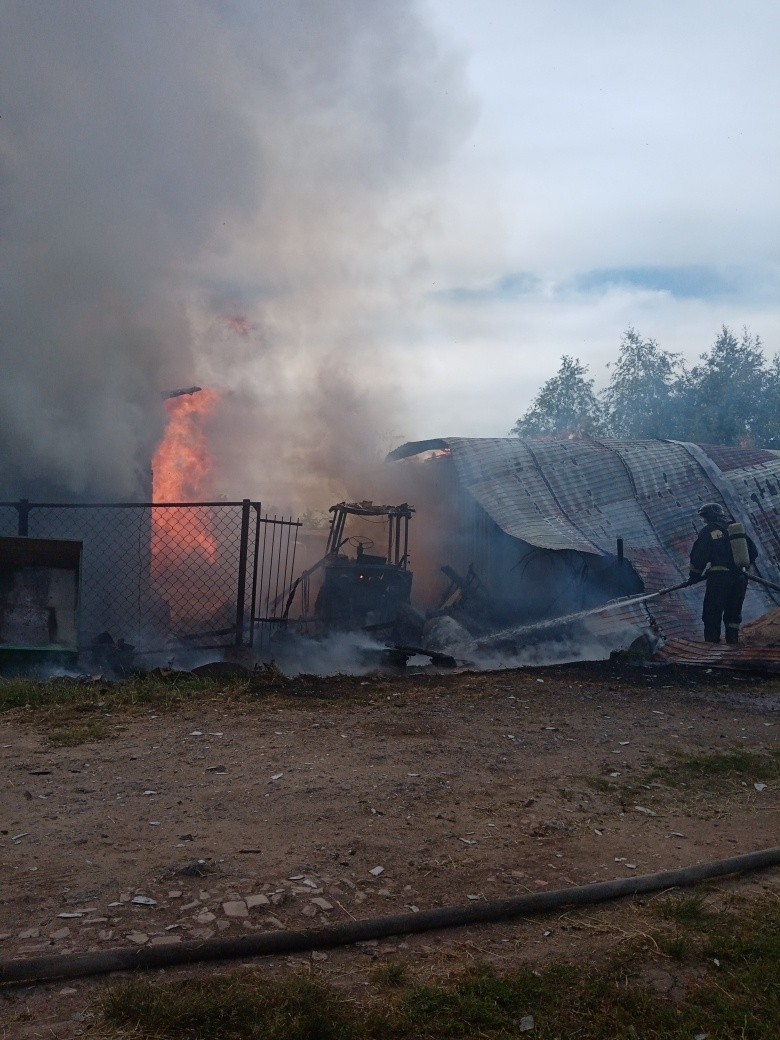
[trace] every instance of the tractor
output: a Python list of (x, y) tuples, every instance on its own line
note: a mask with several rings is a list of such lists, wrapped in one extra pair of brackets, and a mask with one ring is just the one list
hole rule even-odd
[[(406, 503), (397, 506), (375, 505), (371, 502), (348, 503), (342, 502), (330, 507), (330, 528), (324, 557), (302, 574), (292, 586), (284, 612), (286, 618), (297, 589), (301, 588), (301, 621), (314, 623), (315, 632), (320, 635), (335, 631), (371, 631), (391, 636), (401, 613), (410, 602), (412, 573), (408, 568), (408, 525), (414, 510)], [(312, 615), (308, 617), (309, 581), (316, 572), (322, 573)], [(373, 526), (377, 532), (374, 537), (367, 533)], [(384, 552), (376, 553), (379, 541)]]

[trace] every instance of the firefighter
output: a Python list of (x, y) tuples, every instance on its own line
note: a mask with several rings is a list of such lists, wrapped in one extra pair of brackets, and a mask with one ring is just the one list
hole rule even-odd
[[(704, 638), (706, 642), (720, 643), (722, 625), (725, 625), (725, 642), (738, 645), (743, 603), (748, 583), (745, 567), (755, 562), (758, 554), (755, 544), (744, 532), (740, 524), (738, 534), (729, 529), (734, 520), (719, 503), (708, 503), (699, 508), (698, 515), (706, 522), (691, 550), (689, 584), (694, 584), (701, 580), (707, 580), (703, 606)], [(735, 538), (744, 538), (744, 545), (735, 550)]]

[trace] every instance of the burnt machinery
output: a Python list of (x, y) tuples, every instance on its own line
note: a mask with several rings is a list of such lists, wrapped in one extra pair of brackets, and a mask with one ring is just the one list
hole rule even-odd
[[(313, 621), (318, 631), (382, 630), (391, 633), (405, 605), (409, 605), (413, 574), (408, 568), (409, 521), (414, 511), (407, 503), (395, 506), (375, 505), (371, 502), (348, 503), (342, 501), (328, 509), (332, 515), (325, 556), (300, 576), (291, 588), (284, 612), (287, 618), (297, 590), (301, 589), (301, 621)], [(313, 614), (309, 616), (309, 580), (316, 572), (321, 572), (321, 582), (315, 599)], [(381, 547), (381, 553), (373, 551)]]

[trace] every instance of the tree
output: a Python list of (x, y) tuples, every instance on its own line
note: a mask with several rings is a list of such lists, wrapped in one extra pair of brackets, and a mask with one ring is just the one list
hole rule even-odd
[(608, 386), (598, 395), (593, 391), (594, 380), (586, 378), (588, 369), (576, 359), (563, 355), (559, 372), (542, 386), (533, 403), (509, 432), (518, 436), (560, 435), (576, 431), (630, 438), (665, 438), (724, 445), (765, 447), (780, 450), (780, 354), (767, 363), (760, 338), (744, 328), (740, 339), (724, 324), (710, 349), (701, 355), (698, 364), (688, 371), (678, 354), (665, 352), (654, 339), (645, 339), (630, 325), (624, 333)]
[(780, 450), (780, 355), (775, 354), (771, 363), (765, 370), (765, 384), (755, 422), (755, 431), (756, 443), (763, 447), (775, 450)]
[(664, 352), (655, 340), (642, 338), (630, 325), (623, 335), (618, 358), (612, 367), (610, 383), (601, 396), (605, 413), (605, 422), (608, 432), (613, 436), (631, 438), (659, 438), (669, 436), (674, 424), (674, 399), (676, 383), (682, 370), (680, 355)]
[(772, 369), (767, 369), (760, 339), (745, 328), (740, 341), (728, 326), (724, 324), (711, 349), (701, 355), (701, 362), (683, 377), (677, 396), (678, 417), (686, 439), (699, 442), (732, 445), (759, 445), (765, 442), (774, 418), (766, 414), (765, 399), (770, 387)]
[(561, 366), (556, 375), (550, 378), (542, 387), (531, 406), (509, 431), (510, 435), (527, 436), (551, 435), (578, 432), (600, 433), (603, 424), (601, 407), (593, 389), (594, 379), (585, 379), (588, 369), (576, 359), (565, 355), (561, 359)]

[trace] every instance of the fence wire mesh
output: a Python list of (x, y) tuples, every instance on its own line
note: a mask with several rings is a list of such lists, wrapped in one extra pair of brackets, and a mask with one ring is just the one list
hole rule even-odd
[(15, 505), (11, 505), (0, 503), (0, 537), (6, 537), (18, 535), (19, 519), (19, 515)]
[[(277, 606), (291, 582), (299, 522), (289, 519), (262, 515), (260, 503), (247, 501), (226, 503), (134, 504), (0, 503), (0, 535), (81, 541), (83, 545), (79, 616), (80, 646), (87, 647), (104, 632), (133, 645), (140, 652), (149, 653), (179, 643), (196, 646), (244, 645), (262, 641), (276, 623)], [(261, 612), (262, 624), (255, 624), (256, 610)]]

